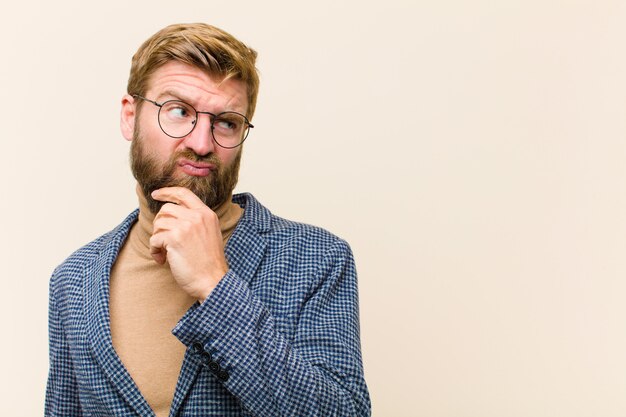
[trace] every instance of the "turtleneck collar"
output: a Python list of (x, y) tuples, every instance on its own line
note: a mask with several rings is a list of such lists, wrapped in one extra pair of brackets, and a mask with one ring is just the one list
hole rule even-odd
[[(138, 252), (144, 257), (151, 258), (149, 248), (149, 239), (151, 238), (153, 230), (153, 223), (155, 216), (150, 210), (146, 199), (140, 187), (137, 183), (136, 190), (139, 203), (139, 213), (137, 222), (133, 227), (130, 233), (129, 240), (134, 248)], [(243, 213), (243, 209), (238, 205), (232, 202), (232, 194), (226, 201), (214, 210), (218, 217), (221, 231), (225, 245), (234, 230)]]

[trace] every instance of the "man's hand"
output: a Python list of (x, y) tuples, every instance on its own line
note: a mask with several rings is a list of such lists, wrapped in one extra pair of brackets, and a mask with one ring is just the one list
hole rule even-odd
[(208, 207), (191, 191), (182, 187), (165, 187), (151, 193), (152, 197), (156, 200), (166, 202), (156, 216), (153, 223), (153, 234), (150, 240), (150, 253), (157, 263), (162, 264), (168, 261), (173, 275), (179, 286), (187, 293), (201, 302), (206, 298), (219, 282), (229, 269), (224, 254), (223, 240), (217, 215)]

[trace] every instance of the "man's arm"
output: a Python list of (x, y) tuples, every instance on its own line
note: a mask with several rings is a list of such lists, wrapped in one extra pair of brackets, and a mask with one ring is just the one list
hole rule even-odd
[(49, 359), (50, 365), (46, 392), (45, 405), (45, 416), (49, 417), (56, 416), (61, 417), (72, 416), (81, 417), (82, 413), (79, 402), (77, 382), (75, 376), (64, 331), (60, 319), (53, 287), (54, 279), (54, 275), (51, 281), (49, 301)]
[[(317, 270), (313, 278), (307, 273), (307, 281), (294, 283), (300, 285), (312, 283), (307, 294), (289, 314), (299, 317), (292, 343), (288, 342), (278, 329), (269, 309), (232, 270), (228, 270), (217, 216), (188, 189), (180, 187), (169, 187), (152, 192), (153, 198), (166, 202), (154, 219), (154, 231), (150, 241), (152, 257), (159, 263), (168, 262), (174, 278), (180, 287), (202, 303), (183, 317), (173, 332), (186, 346), (194, 346), (197, 354), (211, 355), (210, 366), (224, 385), (252, 414), (262, 416), (365, 416), (370, 414), (370, 403), (363, 376), (360, 348), (356, 274), (351, 251), (346, 243), (337, 239), (323, 257), (316, 257)], [(304, 279), (301, 270), (294, 279)]]
[[(242, 406), (252, 414), (262, 416), (367, 416), (371, 414), (369, 396), (364, 382), (359, 339), (358, 299), (355, 267), (350, 249), (345, 242), (339, 240), (329, 249), (320, 265), (308, 298), (299, 314), (298, 324), (293, 342), (289, 343), (278, 330), (272, 314), (233, 271), (228, 272), (204, 303), (184, 317), (175, 328), (173, 332), (181, 341), (189, 346), (199, 342), (205, 351), (211, 353), (213, 361), (220, 362), (222, 371), (226, 370), (229, 379), (221, 379), (225, 387), (241, 401)], [(218, 370), (216, 377), (221, 378)]]

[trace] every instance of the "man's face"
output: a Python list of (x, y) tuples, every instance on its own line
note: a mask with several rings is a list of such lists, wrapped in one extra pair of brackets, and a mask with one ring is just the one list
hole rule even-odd
[[(182, 186), (190, 189), (209, 207), (216, 208), (230, 196), (237, 182), (242, 147), (231, 149), (223, 148), (216, 144), (211, 135), (209, 115), (200, 115), (192, 132), (183, 138), (175, 139), (165, 134), (158, 125), (158, 107), (147, 101), (141, 103), (141, 111), (137, 112), (139, 100), (125, 95), (122, 105), (122, 132), (127, 139), (131, 141), (131, 165), (133, 173), (143, 191), (151, 211), (156, 214), (163, 203), (153, 200), (150, 195), (153, 190), (168, 186)], [(213, 80), (201, 70), (178, 62), (170, 62), (159, 68), (152, 76), (145, 97), (159, 103), (169, 100), (182, 100), (199, 110), (217, 114), (224, 111), (235, 111), (246, 115), (247, 105), (246, 87), (243, 82), (231, 79), (220, 83)]]

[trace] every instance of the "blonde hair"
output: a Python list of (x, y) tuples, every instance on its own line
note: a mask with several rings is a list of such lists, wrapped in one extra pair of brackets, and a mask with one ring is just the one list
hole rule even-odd
[(259, 84), (259, 77), (255, 65), (257, 53), (225, 31), (210, 25), (202, 23), (193, 24), (176, 24), (165, 27), (156, 33), (143, 43), (133, 56), (127, 90), (128, 95), (145, 95), (151, 75), (160, 67), (170, 61), (178, 61), (198, 68), (204, 71), (212, 78), (216, 78), (222, 81), (228, 79), (236, 79), (245, 83), (247, 87), (248, 108), (246, 116), (251, 120), (254, 113), (257, 99)]

